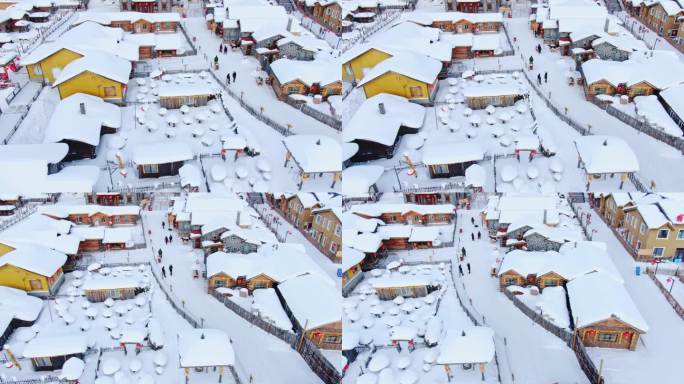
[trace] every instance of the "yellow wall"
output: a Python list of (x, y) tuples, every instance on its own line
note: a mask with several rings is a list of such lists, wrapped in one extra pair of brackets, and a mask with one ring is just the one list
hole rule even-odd
[(46, 292), (49, 290), (48, 283), (48, 279), (45, 277), (16, 267), (12, 265), (5, 265), (0, 268), (0, 285), (11, 287), (23, 290), (28, 292), (32, 291), (29, 280), (38, 279), (42, 282), (42, 289), (36, 292)]
[[(86, 71), (66, 81), (58, 86), (60, 97), (63, 99), (75, 93), (84, 93), (99, 97), (106, 100), (111, 100), (118, 101), (123, 100), (122, 84), (93, 73), (88, 71)], [(115, 96), (105, 96), (104, 88), (112, 86), (115, 87)]]
[[(61, 70), (68, 64), (77, 59), (82, 57), (82, 55), (66, 49), (61, 49), (55, 53), (35, 65), (39, 65), (42, 71), (42, 75), (36, 75), (32, 67), (29, 73), (30, 78), (35, 79), (45, 79), (48, 83), (52, 84), (55, 79), (53, 69), (57, 68)], [(33, 77), (31, 77), (32, 71), (33, 73)]]
[[(356, 80), (361, 80), (364, 75), (364, 69), (370, 69), (382, 61), (392, 56), (390, 55), (375, 49), (371, 49), (366, 52), (345, 63), (343, 63), (342, 78), (347, 81)], [(352, 73), (349, 73), (350, 69)]]
[[(418, 81), (394, 72), (388, 72), (362, 85), (367, 99), (381, 93), (387, 93), (392, 94), (406, 98), (409, 100), (429, 100), (428, 84)], [(422, 93), (422, 97), (411, 97), (411, 93), (410, 89), (415, 86), (420, 87)]]
[(12, 247), (2, 243), (0, 243), (0, 256), (1, 256), (15, 249), (15, 248)]

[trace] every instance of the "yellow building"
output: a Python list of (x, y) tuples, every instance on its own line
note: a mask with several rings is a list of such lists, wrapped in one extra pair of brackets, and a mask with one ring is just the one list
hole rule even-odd
[(342, 79), (346, 81), (358, 81), (363, 79), (365, 73), (381, 62), (393, 56), (386, 50), (381, 49), (377, 47), (373, 47), (369, 45), (360, 45), (352, 49), (343, 55), (342, 60)]
[(37, 296), (44, 296), (56, 293), (63, 280), (63, 272), (62, 268), (67, 259), (66, 255), (48, 248), (32, 244), (17, 243), (12, 245), (0, 244), (0, 285), (20, 289)]
[(77, 93), (83, 93), (98, 97), (111, 102), (120, 103), (124, 101), (128, 81), (130, 77), (132, 66), (129, 61), (107, 53), (99, 52), (89, 54), (70, 63), (64, 68), (56, 79), (53, 86), (58, 88), (61, 100)]
[(21, 65), (26, 66), (30, 80), (41, 81), (45, 80), (49, 84), (53, 84), (55, 80), (66, 66), (75, 60), (83, 57), (83, 52), (70, 46), (68, 48), (56, 43), (50, 43), (42, 45), (21, 60)]
[(341, 249), (342, 239), (342, 232), (341, 213), (340, 208), (322, 208), (313, 210), (313, 220), (309, 233), (313, 238), (318, 249), (335, 263), (340, 263), (342, 259), (342, 253)]
[(639, 204), (633, 207), (625, 208), (624, 237), (628, 246), (635, 252), (637, 259), (649, 260), (653, 258), (677, 259), (684, 260), (684, 202), (671, 199), (667, 199), (651, 204)]
[(426, 56), (407, 52), (403, 52), (381, 62), (368, 72), (357, 86), (363, 88), (367, 99), (381, 93), (387, 93), (403, 97), (411, 101), (429, 104), (433, 101), (437, 91), (438, 76), (442, 67), (441, 62)]

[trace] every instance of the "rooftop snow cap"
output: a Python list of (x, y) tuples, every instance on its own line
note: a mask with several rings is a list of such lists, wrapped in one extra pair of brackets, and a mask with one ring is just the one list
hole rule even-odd
[(378, 103), (378, 105), (379, 113), (383, 115), (386, 113), (385, 108), (385, 107), (384, 103)]

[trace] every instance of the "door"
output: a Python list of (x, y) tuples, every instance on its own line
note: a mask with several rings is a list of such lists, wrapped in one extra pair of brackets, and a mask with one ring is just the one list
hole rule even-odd
[(675, 250), (674, 257), (675, 259), (679, 259), (680, 260), (684, 259), (684, 248), (678, 248)]

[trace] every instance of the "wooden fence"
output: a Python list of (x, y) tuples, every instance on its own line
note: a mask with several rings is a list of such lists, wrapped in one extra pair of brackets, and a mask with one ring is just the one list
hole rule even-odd
[(281, 329), (246, 310), (230, 300), (216, 292), (211, 294), (227, 308), (248, 322), (258, 327), (264, 331), (280, 339), (289, 345), (298, 352), (310, 368), (325, 384), (336, 384), (340, 382), (341, 376), (335, 367), (322, 354), (318, 348), (303, 335), (303, 330), (298, 329), (296, 334), (290, 330)]
[(36, 94), (32, 96), (31, 100), (25, 107), (21, 113), (20, 119), (18, 120), (5, 138), (3, 139), (2, 144), (8, 144), (11, 139), (16, 132), (19, 128), (30, 111), (30, 106), (39, 96), (42, 90), (41, 87)]
[(534, 311), (517, 298), (513, 293), (504, 288), (504, 295), (509, 298), (518, 309), (539, 325), (565, 342), (568, 347), (573, 351), (580, 367), (592, 384), (603, 384), (603, 380), (580, 339), (575, 336), (573, 332), (559, 327), (546, 319), (538, 313)]
[[(650, 268), (646, 268), (645, 272), (651, 279), (665, 297), (665, 298), (682, 320), (684, 320), (684, 309), (677, 300), (673, 297), (668, 288), (666, 288), (660, 280), (656, 276), (654, 272)], [(676, 276), (672, 276), (673, 280), (677, 278)]]

